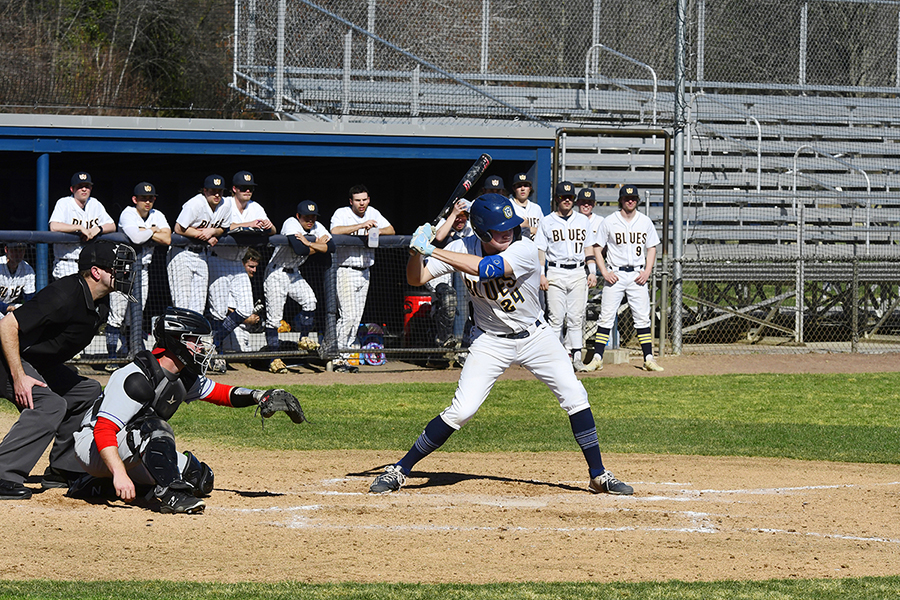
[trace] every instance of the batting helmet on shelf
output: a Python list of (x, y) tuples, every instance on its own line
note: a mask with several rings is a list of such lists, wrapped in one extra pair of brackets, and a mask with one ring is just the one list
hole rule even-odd
[(471, 207), (470, 214), (470, 222), (478, 238), (484, 242), (489, 242), (492, 238), (490, 231), (505, 231), (519, 227), (516, 237), (518, 239), (523, 219), (517, 215), (509, 199), (499, 194), (489, 193), (476, 198)]
[(162, 315), (157, 319), (154, 329), (157, 348), (163, 348), (172, 352), (185, 366), (190, 371), (201, 376), (205, 374), (211, 359), (216, 350), (213, 343), (212, 328), (208, 320), (200, 314), (194, 311), (182, 308), (168, 307)]

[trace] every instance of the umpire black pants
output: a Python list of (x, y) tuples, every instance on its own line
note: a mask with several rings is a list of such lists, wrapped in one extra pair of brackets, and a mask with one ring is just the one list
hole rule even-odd
[[(26, 374), (46, 383), (48, 387), (33, 386), (32, 391), (34, 409), (23, 409), (16, 405), (21, 415), (0, 443), (0, 479), (22, 483), (37, 463), (49, 444), (53, 442), (49, 459), (50, 467), (79, 472), (83, 469), (74, 452), (74, 433), (79, 427), (84, 416), (103, 390), (98, 382), (78, 375), (72, 368), (62, 364), (36, 370), (31, 364), (23, 360), (22, 364)], [(12, 401), (15, 397), (13, 383), (5, 360), (0, 360), (0, 395)]]

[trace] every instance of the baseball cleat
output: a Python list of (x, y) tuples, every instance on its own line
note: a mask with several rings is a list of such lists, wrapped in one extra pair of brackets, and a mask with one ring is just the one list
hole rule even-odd
[(227, 364), (225, 359), (220, 358), (216, 358), (211, 361), (210, 366), (210, 370), (215, 373), (223, 374), (227, 372)]
[(620, 481), (608, 470), (604, 470), (601, 474), (591, 479), (589, 486), (589, 490), (593, 493), (605, 493), (613, 495), (632, 495), (634, 491), (632, 487)]
[(659, 365), (655, 360), (646, 360), (643, 365), (643, 370), (648, 371), (661, 372), (665, 369)]
[(206, 506), (205, 502), (201, 499), (194, 496), (190, 493), (191, 485), (180, 482), (174, 482), (162, 492), (156, 495), (161, 504), (159, 510), (163, 514), (194, 514), (202, 512)]
[(72, 483), (84, 474), (80, 472), (69, 471), (48, 466), (42, 476), (41, 483), (41, 487), (44, 489), (69, 488)]
[(580, 357), (581, 356), (575, 356), (573, 363), (573, 367), (576, 372), (586, 372), (589, 370)]
[(108, 373), (112, 373), (119, 369), (119, 364), (109, 363), (105, 365), (104, 370)]
[(599, 354), (595, 354), (593, 358), (590, 362), (585, 365), (585, 370), (589, 372), (595, 371), (599, 371), (603, 369), (603, 363), (602, 358)]
[(398, 465), (391, 465), (385, 468), (385, 472), (377, 476), (370, 487), (369, 492), (375, 494), (381, 494), (388, 493), (399, 490), (406, 481), (406, 477)]

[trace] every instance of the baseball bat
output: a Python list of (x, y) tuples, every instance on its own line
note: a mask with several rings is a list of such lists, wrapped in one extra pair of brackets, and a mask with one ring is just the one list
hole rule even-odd
[(432, 221), (432, 225), (436, 226), (439, 221), (449, 215), (455, 203), (466, 194), (484, 173), (493, 159), (487, 154), (482, 154), (472, 165), (460, 181), (441, 210), (436, 218)]

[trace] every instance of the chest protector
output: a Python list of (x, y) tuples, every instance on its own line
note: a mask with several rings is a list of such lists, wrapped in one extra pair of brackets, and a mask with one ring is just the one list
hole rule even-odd
[(130, 374), (125, 380), (123, 387), (126, 394), (135, 401), (145, 405), (140, 413), (140, 417), (157, 416), (166, 421), (172, 417), (187, 395), (187, 389), (184, 381), (180, 374), (168, 372), (160, 366), (155, 356), (149, 351), (141, 351), (135, 355), (134, 363), (141, 371)]

